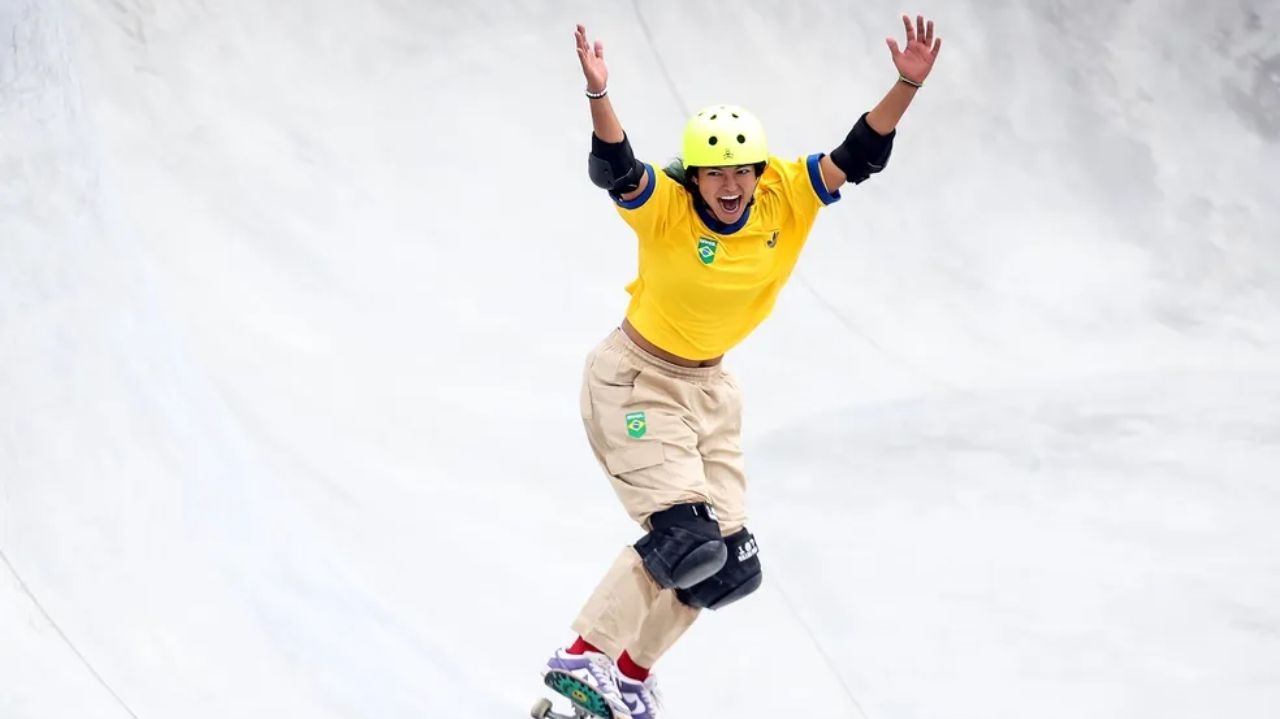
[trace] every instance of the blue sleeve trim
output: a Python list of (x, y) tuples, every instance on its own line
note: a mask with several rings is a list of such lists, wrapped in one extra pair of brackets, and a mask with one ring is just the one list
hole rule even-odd
[(655, 173), (653, 167), (648, 163), (644, 163), (646, 174), (648, 181), (645, 190), (638, 196), (630, 200), (623, 200), (619, 197), (613, 197), (616, 204), (624, 209), (633, 210), (643, 206), (647, 200), (651, 197), (655, 189), (656, 183)]
[(823, 180), (820, 167), (820, 161), (823, 156), (822, 152), (809, 155), (807, 159), (807, 165), (809, 178), (812, 186), (815, 192), (822, 201), (824, 205), (829, 205), (841, 199), (841, 195), (838, 189), (833, 193), (828, 191)]

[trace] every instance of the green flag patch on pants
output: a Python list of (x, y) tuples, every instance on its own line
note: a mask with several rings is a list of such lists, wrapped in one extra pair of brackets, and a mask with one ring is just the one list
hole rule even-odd
[(647, 425), (645, 417), (645, 413), (643, 411), (630, 413), (626, 415), (626, 424), (629, 436), (637, 439), (643, 437), (647, 430)]

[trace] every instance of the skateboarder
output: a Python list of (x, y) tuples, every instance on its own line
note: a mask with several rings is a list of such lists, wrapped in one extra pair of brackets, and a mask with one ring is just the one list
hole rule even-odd
[(863, 182), (886, 166), (901, 117), (928, 77), (941, 46), (932, 21), (903, 16), (907, 46), (887, 40), (897, 75), (883, 100), (859, 117), (843, 141), (830, 152), (789, 159), (770, 154), (762, 124), (745, 108), (716, 104), (696, 112), (685, 127), (680, 160), (660, 169), (637, 159), (610, 102), (602, 43), (590, 43), (582, 25), (575, 36), (593, 125), (589, 163), (589, 180), (607, 192), (638, 239), (638, 274), (626, 288), (631, 298), (620, 324), (587, 355), (579, 407), (591, 448), (629, 515), (644, 533), (632, 546), (625, 547), (571, 625), (579, 638), (550, 657), (543, 672), (548, 684), (593, 713), (633, 719), (659, 719), (660, 698), (652, 668), (706, 609), (719, 609), (754, 592), (763, 582), (756, 540), (746, 525), (746, 481), (741, 443), (741, 399), (737, 379), (723, 366), (723, 357), (767, 317), (793, 269), (820, 209), (840, 199), (842, 185)]

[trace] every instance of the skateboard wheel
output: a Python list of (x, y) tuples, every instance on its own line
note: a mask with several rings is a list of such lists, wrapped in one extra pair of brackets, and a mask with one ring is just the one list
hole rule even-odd
[(536, 702), (531, 711), (531, 716), (535, 719), (544, 719), (551, 710), (553, 705), (551, 701), (543, 697)]

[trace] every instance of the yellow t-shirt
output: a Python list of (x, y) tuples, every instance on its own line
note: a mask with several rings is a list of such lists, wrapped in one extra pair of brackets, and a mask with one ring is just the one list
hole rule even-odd
[(699, 360), (720, 356), (744, 339), (770, 314), (779, 292), (789, 277), (820, 208), (841, 198), (839, 192), (827, 192), (819, 168), (820, 155), (816, 154), (790, 161), (771, 156), (754, 194), (754, 201), (737, 223), (728, 227), (694, 205), (692, 195), (676, 181), (646, 163), (649, 182), (644, 193), (630, 201), (617, 200), (618, 212), (637, 234), (639, 247), (638, 277), (625, 287), (631, 297), (625, 316), (644, 337), (666, 351), (688, 359)]

